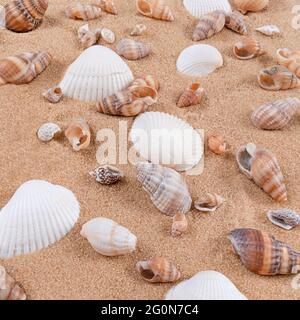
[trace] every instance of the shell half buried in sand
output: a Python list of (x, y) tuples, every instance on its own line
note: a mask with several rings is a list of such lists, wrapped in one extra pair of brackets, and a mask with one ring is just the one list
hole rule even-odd
[(186, 48), (182, 51), (178, 58), (176, 63), (177, 69), (180, 73), (187, 75), (194, 76), (202, 76), (207, 75), (211, 73), (215, 70), (223, 65), (223, 59), (221, 53), (217, 49), (212, 46), (204, 44), (200, 44), (196, 45), (193, 45)]
[(178, 171), (186, 171), (191, 169), (199, 163), (203, 156), (204, 150), (204, 144), (201, 135), (186, 122), (172, 115), (161, 112), (147, 112), (137, 117), (134, 122), (130, 134), (130, 139), (134, 147), (139, 153), (142, 158), (155, 164), (159, 164), (171, 167)]
[(65, 96), (87, 102), (96, 102), (102, 99), (118, 92), (129, 86), (129, 84), (134, 80), (133, 75), (130, 69), (120, 56), (110, 49), (100, 45), (95, 45), (83, 51), (83, 52), (68, 68), (59, 86)]
[(20, 287), (16, 282), (6, 271), (4, 267), (0, 265), (0, 301), (9, 300), (26, 300), (26, 294), (23, 288)]
[(244, 14), (245, 14), (250, 11), (251, 12), (256, 12), (260, 11), (264, 9), (268, 6), (269, 2), (269, 0), (233, 0), (233, 4), (238, 10)]
[(31, 180), (21, 185), (10, 200), (2, 209), (0, 215), (0, 259), (6, 259), (20, 255), (36, 252), (58, 241), (68, 233), (74, 226), (79, 217), (80, 211), (80, 206), (73, 192), (59, 185), (54, 185), (46, 181), (40, 180)]
[(183, 0), (183, 4), (187, 11), (193, 16), (197, 18), (199, 18), (204, 15), (212, 12), (218, 10), (222, 10), (226, 12), (227, 13), (231, 12), (231, 8), (230, 3), (226, 0), (200, 0), (202, 1), (196, 0)]

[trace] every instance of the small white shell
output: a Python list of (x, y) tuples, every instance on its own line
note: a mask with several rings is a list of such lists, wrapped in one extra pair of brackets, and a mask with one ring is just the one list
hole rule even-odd
[(222, 56), (219, 51), (215, 48), (209, 45), (201, 44), (193, 45), (184, 49), (179, 56), (176, 63), (177, 69), (180, 73), (192, 76), (203, 76), (212, 73), (216, 69), (223, 65), (223, 60)]
[(115, 41), (116, 40), (115, 35), (113, 31), (107, 28), (102, 28), (100, 32), (101, 36), (101, 40), (102, 38), (106, 43), (113, 44)]
[(228, 13), (231, 12), (231, 8), (230, 3), (226, 0), (183, 0), (183, 4), (187, 11), (192, 15), (197, 18), (200, 18), (201, 16), (217, 10), (222, 10)]
[(280, 33), (280, 29), (275, 25), (267, 25), (254, 29), (257, 31), (267, 36), (272, 36)]
[(53, 123), (45, 123), (38, 129), (37, 133), (38, 139), (44, 142), (46, 142), (51, 141), (54, 137), (59, 135), (62, 132), (60, 128), (57, 124)]

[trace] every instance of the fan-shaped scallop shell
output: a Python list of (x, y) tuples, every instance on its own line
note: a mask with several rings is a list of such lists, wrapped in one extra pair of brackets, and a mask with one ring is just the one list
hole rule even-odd
[(172, 13), (170, 8), (166, 5), (164, 0), (136, 0), (136, 7), (139, 13), (145, 16), (160, 20), (169, 21), (174, 21), (174, 17)]
[(89, 173), (91, 176), (95, 178), (95, 180), (101, 184), (108, 185), (113, 184), (117, 182), (124, 177), (124, 175), (122, 171), (117, 168), (110, 165), (105, 165), (100, 167), (99, 167)]
[(224, 203), (225, 199), (221, 196), (217, 194), (213, 193), (206, 193), (206, 194), (197, 199), (194, 203), (194, 207), (198, 210), (204, 212), (213, 212), (215, 211)]
[(66, 8), (65, 13), (68, 18), (82, 20), (86, 20), (84, 21), (96, 19), (102, 16), (102, 10), (99, 8), (95, 6), (86, 4), (82, 4), (78, 3), (78, 4), (71, 5)]
[(143, 58), (147, 56), (151, 53), (151, 48), (149, 44), (138, 41), (132, 40), (133, 39), (122, 38), (118, 43), (116, 49), (119, 55), (120, 55), (129, 60), (138, 60)]
[(257, 31), (267, 36), (272, 36), (280, 33), (280, 29), (275, 25), (264, 25), (266, 26), (262, 26), (255, 29)]
[(192, 76), (203, 76), (212, 73), (216, 69), (223, 65), (223, 60), (222, 56), (219, 51), (215, 48), (209, 45), (201, 44), (193, 45), (184, 49), (179, 56), (176, 63), (177, 69), (180, 73)]
[(6, 271), (4, 267), (0, 265), (0, 301), (7, 300), (26, 300), (26, 296), (25, 292), (16, 282)]
[(65, 131), (65, 135), (69, 141), (75, 151), (78, 151), (82, 149), (86, 149), (89, 145), (90, 143), (91, 135), (89, 127), (87, 123), (84, 119), (74, 119), (76, 120), (72, 120)]
[(202, 1), (196, 0), (183, 0), (183, 4), (187, 11), (193, 16), (197, 18), (199, 18), (202, 16), (217, 10), (221, 10), (227, 13), (231, 12), (231, 8), (230, 3), (226, 0), (200, 0)]
[(264, 9), (268, 6), (269, 2), (269, 0), (233, 0), (233, 3), (236, 8), (241, 12), (245, 14), (246, 13), (249, 11), (254, 12), (260, 11)]
[(300, 215), (296, 212), (292, 210), (284, 208), (276, 210), (271, 210), (267, 212), (267, 216), (270, 221), (274, 224), (284, 229), (289, 230), (300, 224)]
[(188, 224), (187, 215), (182, 213), (176, 213), (173, 217), (173, 221), (171, 231), (172, 236), (175, 237), (180, 236), (187, 231), (188, 227)]
[(191, 278), (180, 283), (169, 290), (166, 295), (165, 299), (168, 300), (248, 300), (226, 276), (218, 272), (209, 270), (210, 271), (203, 271), (198, 273)]
[(286, 67), (292, 72), (299, 78), (300, 78), (300, 51), (292, 50), (291, 50), (287, 48), (282, 48), (277, 50), (277, 57), (278, 63)]
[(38, 139), (44, 142), (47, 142), (53, 139), (61, 134), (61, 130), (59, 126), (57, 124), (53, 123), (45, 123), (38, 129), (37, 133)]
[(225, 26), (229, 29), (243, 35), (245, 35), (249, 32), (248, 31), (247, 25), (245, 21), (244, 16), (237, 11), (234, 11), (234, 12), (226, 14)]
[(112, 50), (103, 46), (95, 45), (85, 50), (71, 65), (70, 65), (65, 74), (63, 79), (60, 84), (63, 94), (68, 97), (88, 102), (97, 102), (127, 87), (133, 80), (133, 76), (131, 71), (125, 62)]
[(244, 60), (250, 59), (264, 55), (266, 52), (263, 48), (262, 50), (260, 43), (255, 39), (251, 37), (245, 37), (245, 38), (239, 41), (234, 45), (233, 50), (234, 55), (239, 59)]
[(183, 92), (179, 98), (178, 103), (177, 101), (177, 106), (181, 108), (183, 107), (187, 107), (199, 104), (202, 100), (204, 96), (205, 92), (204, 88), (201, 87), (200, 83), (194, 82)]
[(94, 0), (93, 6), (94, 5), (100, 8), (104, 11), (111, 14), (116, 15), (118, 14), (118, 12), (113, 0)]
[(0, 258), (5, 259), (24, 254), (33, 253), (49, 246), (64, 237), (74, 226), (79, 217), (80, 209), (79, 204), (74, 194), (69, 190), (59, 185), (54, 185), (46, 181), (38, 180), (32, 180), (21, 185), (6, 205), (1, 209), (0, 216)]

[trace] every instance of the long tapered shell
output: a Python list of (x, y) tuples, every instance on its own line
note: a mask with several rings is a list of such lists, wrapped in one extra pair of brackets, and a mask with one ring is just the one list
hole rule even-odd
[(198, 41), (207, 39), (211, 37), (215, 34), (219, 32), (224, 28), (225, 24), (225, 12), (221, 11), (216, 11), (211, 13), (210, 13), (201, 17), (193, 33), (192, 38), (193, 41)]
[(261, 56), (267, 53), (266, 52), (263, 48), (262, 50), (260, 43), (258, 41), (251, 37), (245, 37), (245, 38), (235, 44), (233, 48), (233, 52), (235, 56), (236, 57), (241, 60), (246, 60)]
[(276, 130), (281, 129), (287, 125), (291, 120), (295, 114), (298, 106), (300, 106), (300, 100), (294, 97), (294, 98), (289, 97), (284, 99), (279, 100), (262, 105), (255, 109), (251, 116), (251, 120), (254, 125), (255, 126), (261, 129), (270, 130)]
[(164, 0), (136, 0), (136, 7), (139, 13), (145, 16), (160, 20), (169, 21), (174, 21), (174, 17), (172, 13), (170, 8), (166, 5)]
[(224, 203), (225, 199), (221, 196), (217, 194), (213, 193), (207, 193), (201, 197), (194, 202), (194, 207), (198, 210), (204, 212), (213, 212), (215, 211)]
[(233, 3), (236, 8), (237, 9), (241, 12), (243, 13), (247, 13), (248, 11), (255, 12), (260, 11), (264, 9), (268, 6), (269, 2), (269, 0), (234, 0)]
[(138, 60), (143, 58), (147, 56), (151, 53), (151, 49), (150, 45), (142, 42), (133, 40), (132, 39), (122, 38), (118, 43), (116, 48), (118, 53), (118, 54), (129, 60)]
[(247, 228), (249, 229), (236, 229), (230, 232), (229, 237), (233, 247), (234, 252), (238, 255), (242, 262), (248, 270), (261, 275), (292, 274), (300, 272), (300, 253), (296, 252), (288, 245), (277, 240), (272, 236), (259, 230)]
[(55, 138), (61, 135), (61, 131), (62, 132), (60, 128), (57, 124), (53, 123), (45, 123), (38, 129), (37, 134), (38, 139), (44, 142), (46, 142), (50, 141)]
[(193, 45), (184, 49), (179, 56), (176, 63), (177, 70), (181, 73), (192, 76), (202, 76), (207, 75), (211, 73), (216, 69), (223, 65), (223, 60), (222, 56), (218, 50), (210, 45), (199, 44), (197, 45)]
[(94, 5), (100, 8), (104, 11), (111, 14), (116, 15), (118, 14), (118, 12), (113, 0), (94, 0), (93, 5)]
[(4, 18), (3, 25), (8, 29), (12, 31), (19, 32), (27, 32), (35, 29), (41, 24), (46, 11), (48, 7), (48, 0), (33, 0), (29, 1), (25, 0), (14, 0), (5, 5), (3, 9)]
[(268, 211), (267, 214), (268, 219), (274, 224), (284, 229), (289, 230), (290, 230), (300, 224), (300, 215), (296, 212), (292, 210), (283, 208), (284, 209), (272, 210)]
[(249, 32), (248, 31), (247, 25), (245, 21), (244, 16), (237, 11), (234, 11), (234, 12), (226, 14), (225, 26), (229, 29), (243, 35), (245, 35)]
[(130, 33), (131, 36), (137, 36), (141, 35), (145, 32), (147, 28), (146, 25), (142, 24), (137, 24), (132, 30)]
[(115, 256), (128, 254), (135, 251), (137, 239), (135, 235), (131, 233), (128, 229), (120, 225), (114, 221), (106, 218), (100, 217), (101, 218), (96, 218), (89, 221), (82, 226), (81, 235), (82, 236), (87, 239), (95, 251), (103, 255), (108, 256)]
[(167, 259), (157, 256), (156, 256), (151, 259), (146, 261), (141, 261), (137, 262), (136, 267), (137, 270), (144, 280), (153, 283), (160, 283), (175, 282), (179, 280), (181, 276), (181, 274), (173, 263), (169, 262)]
[(21, 185), (6, 205), (1, 209), (0, 220), (0, 259), (6, 259), (14, 256), (36, 252), (58, 241), (68, 233), (74, 226), (79, 217), (80, 209), (79, 204), (74, 194), (69, 190), (59, 185), (54, 185), (46, 181), (38, 180), (32, 180)]
[(75, 151), (79, 151), (80, 150), (85, 149), (89, 146), (91, 137), (91, 135), (89, 127), (87, 123), (84, 119), (78, 119), (74, 120), (70, 123), (65, 131), (65, 135), (69, 141)]
[(231, 12), (231, 7), (228, 1), (229, 0), (200, 0), (202, 1), (196, 0), (183, 0), (183, 4), (187, 11), (193, 16), (197, 18), (199, 18), (202, 16), (217, 10), (221, 10), (227, 13)]
[(198, 273), (191, 278), (180, 283), (169, 290), (166, 295), (165, 299), (168, 300), (248, 300), (226, 276), (218, 272), (209, 270), (210, 271), (203, 271)]
[(188, 227), (188, 221), (186, 215), (187, 214), (180, 213), (176, 213), (173, 217), (173, 221), (171, 231), (171, 235), (174, 237), (180, 236), (187, 231)]
[(255, 29), (257, 31), (267, 36), (271, 36), (276, 35), (280, 33), (280, 29), (275, 25), (264, 25), (266, 26), (262, 26)]
[(117, 168), (110, 165), (105, 165), (100, 167), (99, 167), (89, 173), (91, 176), (95, 178), (95, 180), (101, 184), (108, 185), (113, 184), (117, 182), (124, 177), (124, 175), (122, 171)]
[(282, 90), (286, 90), (300, 87), (300, 79), (297, 78), (295, 74), (285, 67), (280, 65), (275, 65), (275, 66), (261, 70), (258, 76), (258, 80), (259, 84), (263, 89), (268, 90), (275, 91)]
[(0, 301), (7, 300), (26, 300), (26, 294), (23, 288), (20, 287), (16, 282), (6, 271), (4, 267), (0, 265)]
[(78, 39), (80, 43), (83, 48), (88, 48), (95, 44), (98, 40), (98, 37), (96, 33), (90, 30), (88, 24), (85, 24), (78, 29), (77, 33)]
[(69, 66), (60, 85), (64, 95), (65, 96), (88, 102), (97, 102), (104, 98), (116, 93), (121, 90), (125, 89), (133, 80), (133, 76), (131, 71), (125, 62), (112, 50), (104, 46), (95, 45), (85, 50), (70, 66)]
[(226, 153), (229, 149), (229, 147), (225, 139), (221, 134), (217, 133), (213, 133), (209, 135), (207, 140), (208, 148), (214, 153), (218, 155), (222, 155)]
[(300, 78), (300, 51), (298, 51), (294, 50), (294, 51), (287, 48), (280, 48), (282, 49), (278, 49), (276, 53), (277, 57), (278, 63), (286, 67), (292, 72), (299, 78)]
[(72, 5), (71, 5), (66, 8), (65, 13), (68, 18), (82, 20), (86, 20), (84, 21), (96, 19), (102, 16), (102, 10), (99, 8), (95, 6), (85, 4), (81, 4), (80, 3)]
[(152, 201), (156, 208), (165, 214), (171, 216), (175, 215), (177, 213), (186, 213), (191, 209), (192, 200), (186, 184), (181, 175), (173, 169), (154, 164), (140, 162), (136, 165), (137, 171), (137, 179), (142, 185), (144, 190), (149, 194)]
[(55, 86), (53, 87), (48, 89), (42, 94), (45, 99), (52, 103), (57, 103), (61, 100), (63, 96), (61, 88), (59, 86)]
[(148, 86), (158, 91), (160, 87), (160, 84), (158, 80), (155, 76), (150, 75), (146, 75), (141, 78), (138, 78), (133, 81), (131, 85), (132, 86)]
[(236, 159), (241, 172), (245, 174), (250, 180), (252, 180), (270, 196), (275, 200), (279, 202), (287, 200), (287, 192), (282, 173), (280, 167), (276, 158), (271, 152), (265, 149), (257, 147), (255, 144), (250, 143), (241, 146), (236, 155)]
[(177, 106), (181, 108), (183, 107), (187, 107), (195, 105), (200, 104), (204, 96), (205, 92), (204, 87), (203, 89), (200, 85), (200, 83), (192, 83), (181, 95), (177, 103)]

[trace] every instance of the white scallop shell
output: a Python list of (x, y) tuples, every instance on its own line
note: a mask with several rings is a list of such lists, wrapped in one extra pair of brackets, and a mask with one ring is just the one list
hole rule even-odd
[(114, 221), (110, 219), (100, 217), (91, 220), (84, 224), (81, 231), (81, 235), (86, 238), (94, 249), (94, 250), (103, 255), (108, 256), (112, 256), (123, 255), (135, 251), (137, 239), (135, 235), (131, 233), (128, 229), (120, 225)]
[(223, 60), (222, 56), (218, 50), (212, 46), (204, 44), (199, 44), (197, 45), (193, 45), (186, 48), (182, 51), (177, 60), (176, 65), (178, 71), (184, 74), (192, 76), (201, 76), (206, 75), (212, 73), (216, 69), (223, 65)]
[(204, 271), (198, 273), (191, 278), (180, 283), (169, 290), (166, 295), (165, 300), (248, 300), (226, 276), (221, 273), (214, 271)]
[(200, 134), (189, 125), (189, 124), (173, 115), (161, 112), (145, 112), (137, 117), (134, 122), (130, 134), (130, 138), (135, 148), (139, 153), (141, 157), (155, 164), (160, 164), (169, 166), (178, 171), (185, 171), (190, 169), (197, 165), (202, 158), (204, 150), (203, 140)]
[(63, 237), (72, 229), (79, 217), (80, 211), (80, 206), (74, 194), (69, 190), (59, 185), (54, 185), (46, 181), (40, 180), (31, 180), (21, 185), (9, 201), (0, 212), (0, 258), (5, 259), (15, 256), (25, 254), (32, 253), (47, 247), (59, 240)]
[(230, 4), (227, 0), (183, 0), (183, 4), (187, 11), (192, 15), (197, 18), (200, 18), (201, 16), (217, 10), (222, 10), (228, 13), (232, 11)]
[(120, 91), (127, 87), (133, 80), (133, 76), (131, 71), (125, 62), (112, 50), (104, 46), (95, 45), (82, 52), (82, 54), (70, 65), (65, 74), (60, 86), (64, 95), (79, 100), (89, 102), (96, 102), (101, 100), (104, 98)]
[(267, 25), (254, 29), (257, 31), (267, 36), (270, 36), (275, 35), (280, 33), (280, 29), (275, 25)]

